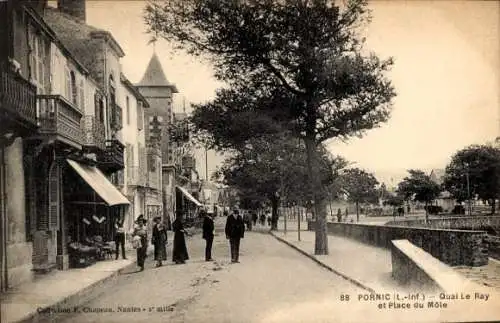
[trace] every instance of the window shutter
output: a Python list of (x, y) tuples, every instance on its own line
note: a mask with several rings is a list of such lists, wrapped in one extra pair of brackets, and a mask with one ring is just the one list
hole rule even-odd
[(84, 87), (84, 81), (82, 78), (79, 83), (79, 107), (81, 111), (85, 111), (85, 104)]
[(48, 227), (49, 229), (58, 230), (59, 228), (59, 165), (54, 161), (49, 173), (49, 208)]

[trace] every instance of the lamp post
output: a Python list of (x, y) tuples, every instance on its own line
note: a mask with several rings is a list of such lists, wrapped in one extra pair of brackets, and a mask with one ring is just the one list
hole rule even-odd
[(466, 169), (466, 179), (467, 191), (468, 209), (468, 214), (470, 217), (472, 212), (471, 205), (470, 186), (469, 169), (469, 165), (468, 163), (464, 163), (464, 165)]
[(280, 189), (279, 198), (280, 204), (279, 202), (280, 208), (280, 213), (283, 215), (284, 219), (284, 233), (286, 236), (287, 230), (287, 217), (285, 213), (284, 215), (283, 208), (283, 167), (281, 161), (283, 161), (283, 160), (279, 155), (276, 159), (279, 163), (280, 161), (280, 175), (279, 173), (280, 179)]

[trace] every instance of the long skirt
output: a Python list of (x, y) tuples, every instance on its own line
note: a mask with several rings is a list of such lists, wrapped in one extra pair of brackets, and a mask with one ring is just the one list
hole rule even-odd
[(185, 240), (184, 233), (180, 232), (175, 232), (174, 236), (173, 247), (172, 261), (175, 262), (184, 262), (184, 261), (189, 259), (187, 248)]
[(144, 263), (147, 256), (147, 237), (141, 237), (141, 244), (142, 244), (141, 248), (137, 248), (136, 250), (137, 254), (137, 265), (140, 267), (144, 267)]
[(165, 243), (155, 243), (154, 248), (154, 260), (159, 261), (166, 261), (167, 259), (167, 254), (166, 247)]

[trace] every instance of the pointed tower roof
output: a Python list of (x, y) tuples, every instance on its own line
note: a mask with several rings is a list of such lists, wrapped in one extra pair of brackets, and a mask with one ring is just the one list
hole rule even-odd
[(170, 87), (173, 93), (178, 93), (178, 91), (175, 84), (169, 82), (166, 77), (159, 59), (155, 51), (148, 65), (141, 81), (136, 85), (138, 86), (161, 87)]

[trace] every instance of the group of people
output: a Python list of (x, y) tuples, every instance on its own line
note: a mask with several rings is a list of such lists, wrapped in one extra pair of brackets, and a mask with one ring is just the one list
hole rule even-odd
[[(239, 263), (239, 254), (240, 240), (244, 237), (245, 227), (244, 220), (236, 208), (231, 215), (227, 216), (225, 231), (226, 237), (229, 241), (231, 253), (231, 263)], [(137, 264), (142, 272), (144, 269), (144, 264), (147, 257), (148, 238), (147, 221), (142, 214), (136, 220), (132, 235), (132, 246), (136, 249), (137, 259)], [(163, 266), (163, 262), (167, 260), (167, 252), (166, 247), (168, 240), (167, 229), (160, 217), (154, 217), (153, 222), (152, 235), (151, 242), (154, 247), (154, 258), (157, 267)], [(189, 233), (185, 230), (182, 217), (178, 216), (172, 224), (172, 229), (174, 233), (172, 256), (172, 261), (177, 264), (184, 264), (189, 258), (185, 237)], [(202, 229), (203, 231), (202, 238), (206, 241), (205, 250), (205, 261), (212, 261), (212, 248), (214, 237), (214, 231), (215, 227), (213, 218), (209, 213), (201, 212), (204, 217)], [(122, 253), (122, 258), (127, 259), (125, 255), (125, 232), (123, 228), (123, 222), (116, 220), (115, 225), (116, 260), (118, 259), (120, 246)]]

